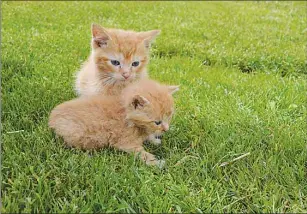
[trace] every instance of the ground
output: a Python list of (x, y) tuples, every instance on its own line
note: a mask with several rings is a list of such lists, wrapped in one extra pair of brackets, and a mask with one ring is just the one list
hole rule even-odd
[[(307, 74), (306, 55), (306, 2), (257, 2), (2, 2), (1, 83), (2, 88), (1, 117), (2, 125), (1, 134), (2, 212), (165, 212), (307, 212), (307, 198), (306, 105)], [(152, 78), (165, 83), (181, 85), (180, 91), (175, 95), (176, 113), (169, 132), (164, 137), (162, 146), (147, 146), (148, 150), (166, 160), (166, 167), (161, 170), (156, 167), (148, 167), (131, 155), (110, 149), (96, 151), (91, 153), (65, 147), (62, 139), (56, 138), (47, 125), (49, 113), (57, 104), (75, 97), (73, 89), (74, 74), (90, 53), (90, 26), (92, 22), (108, 27), (138, 30), (162, 29), (152, 48), (149, 70)], [(238, 160), (233, 159), (249, 153), (250, 154)]]

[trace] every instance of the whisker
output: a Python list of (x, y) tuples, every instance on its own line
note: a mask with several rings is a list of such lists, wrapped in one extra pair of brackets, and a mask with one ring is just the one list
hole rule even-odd
[(113, 82), (113, 87), (115, 85), (117, 81), (115, 79)]
[(111, 75), (104, 74), (99, 76), (101, 80), (102, 79), (112, 77)]
[(113, 80), (113, 78), (111, 77), (107, 77), (109, 78), (105, 78), (103, 82), (102, 82), (104, 86), (110, 85), (110, 84)]
[(109, 83), (109, 85), (113, 85), (114, 86), (117, 82), (118, 81), (114, 78), (112, 78)]

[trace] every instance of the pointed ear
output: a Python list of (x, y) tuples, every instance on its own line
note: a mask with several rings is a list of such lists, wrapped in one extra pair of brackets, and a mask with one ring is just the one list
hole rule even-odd
[(137, 96), (134, 96), (132, 101), (132, 105), (134, 108), (135, 109), (142, 109), (144, 106), (149, 104), (150, 102), (144, 97), (139, 95), (135, 95)]
[(179, 90), (179, 86), (168, 86), (168, 91), (171, 95), (178, 91)]
[(143, 32), (141, 33), (141, 37), (142, 37), (146, 48), (149, 48), (151, 43), (152, 43), (155, 38), (159, 35), (161, 31), (159, 30), (153, 30), (151, 31)]
[(96, 24), (92, 23), (91, 30), (92, 31), (93, 45), (95, 47), (103, 47), (107, 45), (108, 40), (111, 40), (111, 38), (106, 29)]

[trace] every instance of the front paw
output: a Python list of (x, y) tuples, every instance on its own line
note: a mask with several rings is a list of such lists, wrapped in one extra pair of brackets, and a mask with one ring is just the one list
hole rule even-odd
[(165, 160), (157, 160), (156, 166), (157, 165), (160, 169), (164, 168), (165, 164)]
[(152, 143), (154, 145), (160, 145), (161, 144), (162, 136), (163, 135), (155, 135), (153, 134), (148, 137), (148, 141)]
[(156, 166), (160, 168), (161, 170), (163, 168), (165, 164), (165, 160), (161, 160), (153, 159), (155, 160), (146, 161), (146, 163), (147, 165)]
[(150, 142), (155, 145), (160, 145), (161, 143), (161, 139), (157, 138), (155, 138), (150, 141)]

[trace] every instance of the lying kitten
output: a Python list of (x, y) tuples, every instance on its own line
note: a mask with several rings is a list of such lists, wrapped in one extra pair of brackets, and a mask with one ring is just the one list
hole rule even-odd
[(127, 85), (135, 81), (135, 80), (147, 77), (146, 67), (149, 61), (149, 52), (150, 44), (155, 37), (161, 32), (158, 30), (143, 32), (126, 31), (118, 29), (106, 29), (95, 24), (92, 24), (92, 52), (88, 60), (77, 74), (75, 89), (78, 95), (86, 95), (84, 96), (101, 94), (112, 95), (120, 94), (121, 90)]
[(124, 89), (121, 96), (99, 96), (83, 97), (63, 103), (52, 110), (49, 120), (49, 125), (58, 135), (63, 137), (65, 142), (70, 146), (86, 149), (95, 149), (110, 146), (129, 153), (139, 154), (141, 159), (149, 165), (163, 165), (164, 161), (157, 160), (154, 155), (145, 151), (143, 147), (143, 142), (151, 136), (159, 136), (168, 129), (174, 110), (172, 94), (178, 90), (178, 86), (169, 86), (161, 85), (151, 80), (142, 80), (130, 85)]

